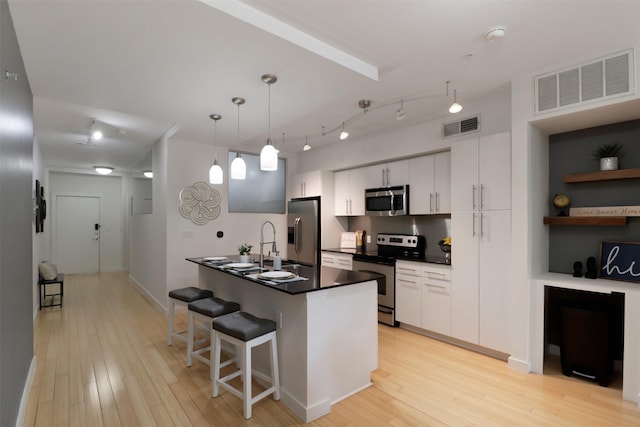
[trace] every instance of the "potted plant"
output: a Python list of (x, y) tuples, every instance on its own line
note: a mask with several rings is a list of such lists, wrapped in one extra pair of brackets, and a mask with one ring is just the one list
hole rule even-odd
[(444, 259), (446, 264), (450, 264), (451, 262), (451, 237), (446, 237), (438, 242), (439, 245), (441, 249), (444, 254)]
[(618, 143), (613, 143), (611, 144), (605, 144), (598, 147), (596, 149), (593, 153), (593, 155), (596, 159), (600, 159), (600, 171), (613, 170), (618, 170), (618, 157), (622, 149), (622, 145)]
[(244, 243), (238, 247), (238, 249), (240, 257), (240, 262), (250, 262), (250, 258), (249, 254), (253, 246), (246, 243)]

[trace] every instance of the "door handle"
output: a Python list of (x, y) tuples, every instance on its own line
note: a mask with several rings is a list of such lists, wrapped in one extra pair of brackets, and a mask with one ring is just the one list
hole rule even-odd
[(300, 223), (301, 219), (302, 218), (298, 217), (294, 220), (294, 248), (296, 252), (299, 252), (300, 243), (299, 228)]

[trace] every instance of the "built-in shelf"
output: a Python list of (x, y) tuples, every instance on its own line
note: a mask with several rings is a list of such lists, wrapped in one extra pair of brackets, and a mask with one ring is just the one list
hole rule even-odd
[(609, 171), (602, 171), (564, 175), (563, 180), (566, 183), (572, 183), (587, 182), (613, 180), (640, 178), (640, 168), (633, 169), (624, 169)]
[(552, 217), (544, 217), (543, 223), (546, 225), (573, 225), (596, 226), (621, 226), (627, 224), (627, 217), (623, 216), (611, 216), (607, 217), (599, 216), (595, 217), (587, 216), (554, 216)]

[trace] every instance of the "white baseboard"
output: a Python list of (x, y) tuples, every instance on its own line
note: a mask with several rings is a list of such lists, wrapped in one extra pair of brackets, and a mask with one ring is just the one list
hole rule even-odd
[(509, 356), (508, 360), (508, 364), (509, 368), (522, 372), (528, 373), (532, 372), (529, 366), (529, 363), (525, 360), (518, 359), (511, 356)]
[(26, 412), (30, 394), (35, 375), (36, 369), (36, 356), (34, 355), (31, 362), (26, 382), (23, 391), (19, 409), (18, 416), (16, 422), (16, 426), (22, 427), (24, 423), (24, 419)]
[(302, 420), (306, 423), (314, 420), (331, 412), (331, 404), (328, 399), (320, 402), (312, 406), (307, 407), (297, 400), (289, 393), (285, 389), (281, 387), (281, 401), (290, 409)]
[(152, 303), (156, 309), (158, 309), (166, 314), (168, 313), (168, 309), (161, 303), (141, 285), (136, 279), (129, 275), (129, 279), (135, 284), (137, 289)]

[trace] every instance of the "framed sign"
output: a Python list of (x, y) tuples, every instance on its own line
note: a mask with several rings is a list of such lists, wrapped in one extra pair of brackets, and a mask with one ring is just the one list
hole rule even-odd
[(601, 242), (600, 255), (599, 277), (609, 279), (640, 283), (640, 242)]

